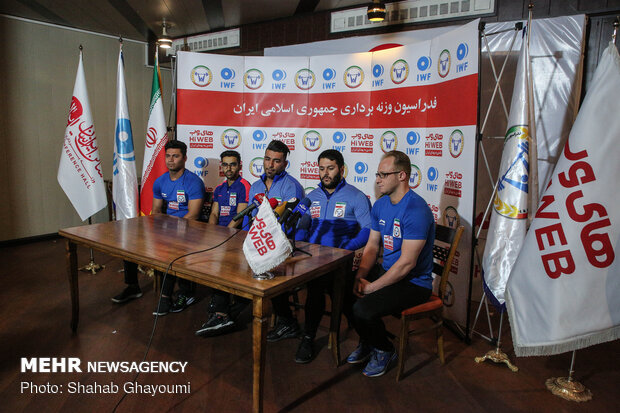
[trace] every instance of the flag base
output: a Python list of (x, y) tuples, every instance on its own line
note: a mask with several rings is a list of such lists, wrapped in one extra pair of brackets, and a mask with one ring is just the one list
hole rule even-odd
[(94, 275), (99, 271), (105, 268), (105, 265), (100, 265), (91, 260), (88, 264), (78, 269), (81, 271), (88, 272), (89, 272), (93, 275)]
[(498, 348), (494, 349), (496, 350), (491, 350), (487, 352), (484, 356), (475, 358), (475, 363), (481, 363), (487, 360), (492, 361), (496, 363), (503, 363), (513, 372), (518, 372), (518, 367), (512, 364), (510, 360), (506, 354)]
[[(99, 271), (105, 268), (105, 265), (100, 265), (95, 263), (93, 250), (94, 249), (90, 248), (90, 262), (86, 265), (78, 269), (81, 271), (88, 272), (89, 272), (93, 275), (94, 275)], [(89, 225), (90, 223), (90, 217), (89, 219)]]
[(274, 278), (276, 276), (271, 272), (264, 272), (266, 273), (257, 274), (253, 273), (253, 278), (259, 280), (269, 280)]
[(580, 383), (568, 377), (559, 377), (557, 378), (550, 378), (546, 380), (545, 385), (553, 394), (566, 400), (580, 402), (588, 401), (592, 399), (592, 392)]

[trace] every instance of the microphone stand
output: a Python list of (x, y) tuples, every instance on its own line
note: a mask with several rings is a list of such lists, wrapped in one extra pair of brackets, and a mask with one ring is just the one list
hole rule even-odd
[(291, 242), (293, 249), (290, 256), (294, 256), (295, 252), (300, 252), (312, 257), (312, 254), (307, 251), (301, 249), (297, 247), (296, 248), (296, 243), (295, 238), (297, 230), (297, 226), (296, 226), (292, 228), (291, 238)]

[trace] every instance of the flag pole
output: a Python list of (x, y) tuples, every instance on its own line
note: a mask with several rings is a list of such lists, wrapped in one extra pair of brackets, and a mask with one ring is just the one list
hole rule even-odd
[[(94, 253), (92, 248), (89, 248), (90, 256), (90, 262), (86, 265), (78, 269), (81, 271), (88, 272), (89, 272), (93, 275), (94, 275), (99, 271), (105, 268), (105, 265), (100, 265), (95, 263), (94, 258)], [(88, 224), (92, 226), (92, 217), (88, 217)], [(81, 51), (82, 47), (80, 44), (80, 49)]]
[(546, 380), (545, 384), (548, 390), (550, 390), (553, 394), (567, 400), (580, 402), (592, 400), (592, 392), (582, 384), (573, 379), (575, 355), (577, 350), (573, 350), (569, 372), (569, 377), (564, 377), (550, 378)]
[(535, 115), (535, 103), (533, 91), (533, 86), (534, 78), (532, 72), (532, 65), (530, 55), (530, 42), (532, 30), (533, 0), (528, 4), (528, 18), (526, 54), (527, 58), (527, 77), (528, 111), (528, 130), (530, 137), (530, 144), (529, 175), (528, 179), (530, 191), (529, 189), (530, 204), (528, 210), (528, 228), (531, 223), (538, 206), (539, 189), (538, 180), (538, 158)]
[(620, 17), (617, 17), (616, 22), (615, 20), (613, 24), (614, 28), (612, 36), (612, 40), (615, 45), (616, 43), (618, 26), (619, 26), (619, 21)]

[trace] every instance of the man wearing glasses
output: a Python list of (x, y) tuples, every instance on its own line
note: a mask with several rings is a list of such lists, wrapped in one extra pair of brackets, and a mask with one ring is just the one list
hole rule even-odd
[[(250, 187), (249, 182), (240, 176), (242, 164), (240, 154), (236, 151), (228, 150), (221, 153), (221, 169), (226, 179), (214, 191), (212, 207), (208, 223), (212, 225), (226, 226), (230, 228), (240, 227), (242, 221), (232, 221), (235, 215), (247, 207)], [(240, 312), (248, 301), (219, 290), (213, 290), (209, 307), (209, 320), (196, 331), (196, 335), (205, 335), (216, 332), (220, 333), (233, 327), (234, 323), (234, 313)]]
[(232, 219), (237, 213), (247, 207), (250, 183), (239, 175), (242, 167), (240, 155), (237, 151), (228, 150), (221, 153), (220, 157), (221, 161), (220, 166), (226, 180), (214, 189), (212, 208), (208, 223), (214, 225), (226, 226), (230, 228), (235, 228), (241, 226), (241, 221), (233, 221)]
[[(407, 308), (426, 302), (431, 295), (433, 262), (432, 251), (434, 240), (434, 219), (432, 213), (425, 200), (408, 188), (412, 165), (407, 155), (399, 151), (390, 151), (383, 156), (376, 174), (376, 183), (379, 191), (383, 196), (376, 201), (371, 211), (371, 232), (355, 279), (353, 292), (358, 298), (353, 307), (354, 326), (360, 338), (358, 346), (347, 358), (348, 363), (356, 364), (369, 360), (362, 373), (370, 378), (383, 375), (387, 370), (391, 361), (396, 359), (395, 349), (386, 332), (382, 317), (397, 313)], [(383, 246), (383, 263), (377, 266), (377, 255)]]

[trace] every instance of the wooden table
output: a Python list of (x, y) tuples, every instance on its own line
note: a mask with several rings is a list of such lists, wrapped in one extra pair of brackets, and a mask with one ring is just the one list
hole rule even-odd
[[(339, 348), (339, 331), (342, 291), (346, 266), (350, 266), (353, 255), (352, 251), (299, 242), (296, 246), (311, 253), (312, 257), (298, 253), (272, 271), (277, 276), (270, 280), (257, 280), (252, 277), (252, 272), (243, 255), (242, 246), (246, 234), (245, 230), (222, 245), (210, 251), (184, 257), (174, 262), (169, 273), (213, 288), (251, 299), (253, 306), (253, 412), (262, 412), (266, 333), (271, 309), (269, 299), (327, 273), (340, 268), (334, 282), (334, 298), (329, 337), (329, 344), (338, 365), (340, 359)], [(226, 228), (164, 215), (154, 215), (130, 219), (77, 227), (60, 230), (59, 234), (66, 238), (66, 259), (72, 304), (71, 329), (76, 332), (79, 318), (79, 299), (76, 243), (107, 253), (111, 255), (165, 272), (172, 260), (187, 253), (214, 247), (238, 231)]]

